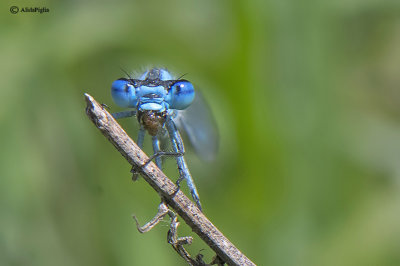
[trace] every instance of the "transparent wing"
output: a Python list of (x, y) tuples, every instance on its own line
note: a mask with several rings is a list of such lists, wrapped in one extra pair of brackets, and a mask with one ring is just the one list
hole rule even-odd
[(186, 110), (179, 110), (173, 119), (180, 132), (188, 138), (191, 145), (194, 149), (196, 153), (202, 160), (209, 161), (214, 160), (218, 151), (219, 139), (218, 131), (215, 120), (210, 109), (203, 96), (200, 92), (196, 91), (196, 95), (192, 104)]

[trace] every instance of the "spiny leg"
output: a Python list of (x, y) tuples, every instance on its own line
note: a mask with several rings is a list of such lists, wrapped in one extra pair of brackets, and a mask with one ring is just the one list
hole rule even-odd
[[(188, 186), (190, 190), (192, 196), (196, 204), (200, 210), (202, 210), (198, 193), (195, 185), (183, 155), (176, 157), (180, 177), (177, 181), (177, 185), (179, 189), (180, 182), (184, 179), (186, 181)], [(172, 144), (173, 148), (176, 153), (184, 154), (184, 148), (182, 139), (179, 132), (176, 127), (175, 124), (171, 118), (168, 118), (166, 122), (166, 126), (171, 139)]]
[(137, 140), (137, 144), (142, 150), (143, 146), (144, 139), (146, 132), (146, 131), (143, 125), (141, 125), (139, 131)]
[[(141, 167), (145, 167), (146, 166), (154, 159), (155, 159), (156, 164), (161, 170), (162, 168), (162, 163), (161, 156), (182, 156), (183, 154), (184, 153), (170, 152), (165, 152), (160, 150), (160, 141), (158, 137), (153, 135), (152, 140), (152, 144), (154, 152), (155, 153), (151, 156), (149, 158)], [(137, 145), (141, 148), (143, 147), (144, 139), (146, 132), (146, 131), (142, 125), (141, 127), (138, 134)], [(133, 174), (132, 180), (137, 180), (139, 173), (138, 175), (137, 167), (133, 166), (131, 171)]]
[[(144, 141), (145, 133), (146, 135), (146, 130), (145, 130), (143, 125), (142, 125), (139, 130), (138, 135), (137, 141), (137, 145), (142, 149)], [(132, 175), (132, 180), (135, 181), (138, 179), (139, 175), (138, 170), (137, 172), (137, 167), (133, 166), (132, 167), (131, 171)]]
[(177, 215), (172, 211), (170, 210), (168, 213), (171, 219), (170, 230), (168, 231), (167, 238), (168, 242), (179, 255), (190, 265), (200, 265), (198, 262), (193, 259), (192, 259), (190, 255), (183, 246), (184, 245), (188, 244), (190, 245), (194, 239), (190, 236), (184, 237), (178, 237), (178, 233), (177, 231), (179, 224)]
[[(152, 136), (152, 143), (154, 154), (158, 154), (160, 151), (160, 142), (157, 136)], [(160, 156), (156, 156), (155, 158), (155, 162), (159, 169), (162, 169), (162, 161)]]
[[(113, 118), (115, 119), (119, 119), (124, 118), (131, 117), (136, 115), (136, 110), (127, 110), (129, 111), (124, 111), (120, 112), (112, 113)], [(142, 148), (144, 140), (145, 132), (145, 130), (142, 125), (139, 130), (138, 138), (137, 141), (137, 145), (141, 148)], [(133, 166), (131, 170), (132, 176), (132, 180), (135, 181), (138, 179), (139, 175), (137, 170), (135, 166)], [(107, 108), (109, 107), (105, 105)]]
[[(130, 111), (125, 111), (114, 113), (112, 113), (112, 115), (114, 118), (115, 119), (125, 118), (134, 116), (136, 115), (136, 111), (134, 110), (128, 110)], [(109, 107), (105, 105), (107, 108)]]
[[(103, 109), (107, 109), (109, 111), (111, 109), (107, 104), (103, 103), (102, 102), (101, 106)], [(112, 113), (112, 115), (113, 115), (113, 114)]]
[(141, 166), (144, 167), (146, 166), (154, 159), (157, 166), (162, 170), (162, 156), (175, 156), (173, 157), (179, 156), (183, 156), (183, 153), (171, 152), (161, 151), (160, 144), (160, 140), (158, 135), (154, 136), (152, 136), (152, 144), (154, 153), (151, 157), (150, 155), (149, 159)]
[(183, 156), (184, 154), (185, 153), (168, 152), (163, 151), (159, 151), (150, 156), (149, 158), (142, 166), (142, 167), (146, 167), (153, 159), (157, 159), (160, 158), (160, 160), (162, 156), (174, 156), (172, 157)]

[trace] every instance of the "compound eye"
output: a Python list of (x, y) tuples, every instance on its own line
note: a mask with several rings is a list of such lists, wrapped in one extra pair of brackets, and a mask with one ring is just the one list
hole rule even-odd
[(114, 101), (118, 106), (126, 108), (127, 107), (136, 107), (136, 103), (137, 101), (136, 97), (135, 88), (129, 80), (125, 79), (119, 79), (117, 80), (116, 80), (112, 83), (111, 94)]
[(170, 108), (175, 109), (181, 110), (187, 108), (192, 102), (195, 96), (195, 93), (193, 85), (188, 81), (184, 80), (179, 80), (181, 81), (178, 81), (172, 85), (169, 93), (171, 96), (169, 104), (170, 104)]

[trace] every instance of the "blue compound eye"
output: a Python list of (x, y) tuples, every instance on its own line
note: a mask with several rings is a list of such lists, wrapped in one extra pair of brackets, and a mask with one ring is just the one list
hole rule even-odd
[(180, 80), (173, 84), (170, 89), (169, 93), (171, 96), (170, 101), (169, 99), (170, 108), (175, 109), (181, 110), (187, 108), (192, 102), (194, 98), (195, 94), (193, 85), (188, 81), (184, 80)]
[(111, 94), (114, 101), (118, 106), (123, 107), (136, 107), (137, 100), (136, 97), (135, 88), (129, 80), (125, 79), (122, 78), (117, 80), (112, 83)]

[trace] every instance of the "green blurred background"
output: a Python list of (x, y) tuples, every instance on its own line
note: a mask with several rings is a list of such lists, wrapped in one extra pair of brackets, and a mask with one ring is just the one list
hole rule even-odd
[[(213, 164), (202, 162), (189, 150), (187, 157), (201, 197), (205, 213), (222, 232), (255, 263), (261, 265), (400, 265), (400, 1), (382, 0), (298, 1), (294, 0), (244, 1), (213, 0), (197, 1), (172, 0), (168, 1), (123, 1), (106, 3), (71, 1), (5, 1), (1, 3), (0, 32), (1, 83), (0, 100), (0, 265), (186, 265), (166, 242), (167, 220), (146, 235), (139, 234), (131, 217), (134, 212), (143, 224), (156, 213), (159, 198), (143, 180), (134, 183), (130, 180), (129, 165), (86, 117), (83, 93), (91, 93), (99, 102), (108, 104), (112, 111), (121, 111), (112, 102), (109, 91), (112, 81), (124, 75), (120, 67), (130, 72), (142, 70), (149, 66), (165, 66), (178, 76), (184, 74), (205, 94), (215, 115), (220, 131), (221, 144), (218, 159)], [(9, 9), (13, 4), (19, 7), (44, 6), (50, 9), (49, 13), (10, 14)], [(189, 250), (194, 255), (201, 252), (209, 262), (213, 254), (197, 236)], [(124, 119), (121, 124), (136, 139), (136, 122)], [(170, 177), (176, 179), (176, 167), (172, 159), (165, 170)], [(194, 235), (183, 222), (179, 230), (181, 235)]]

